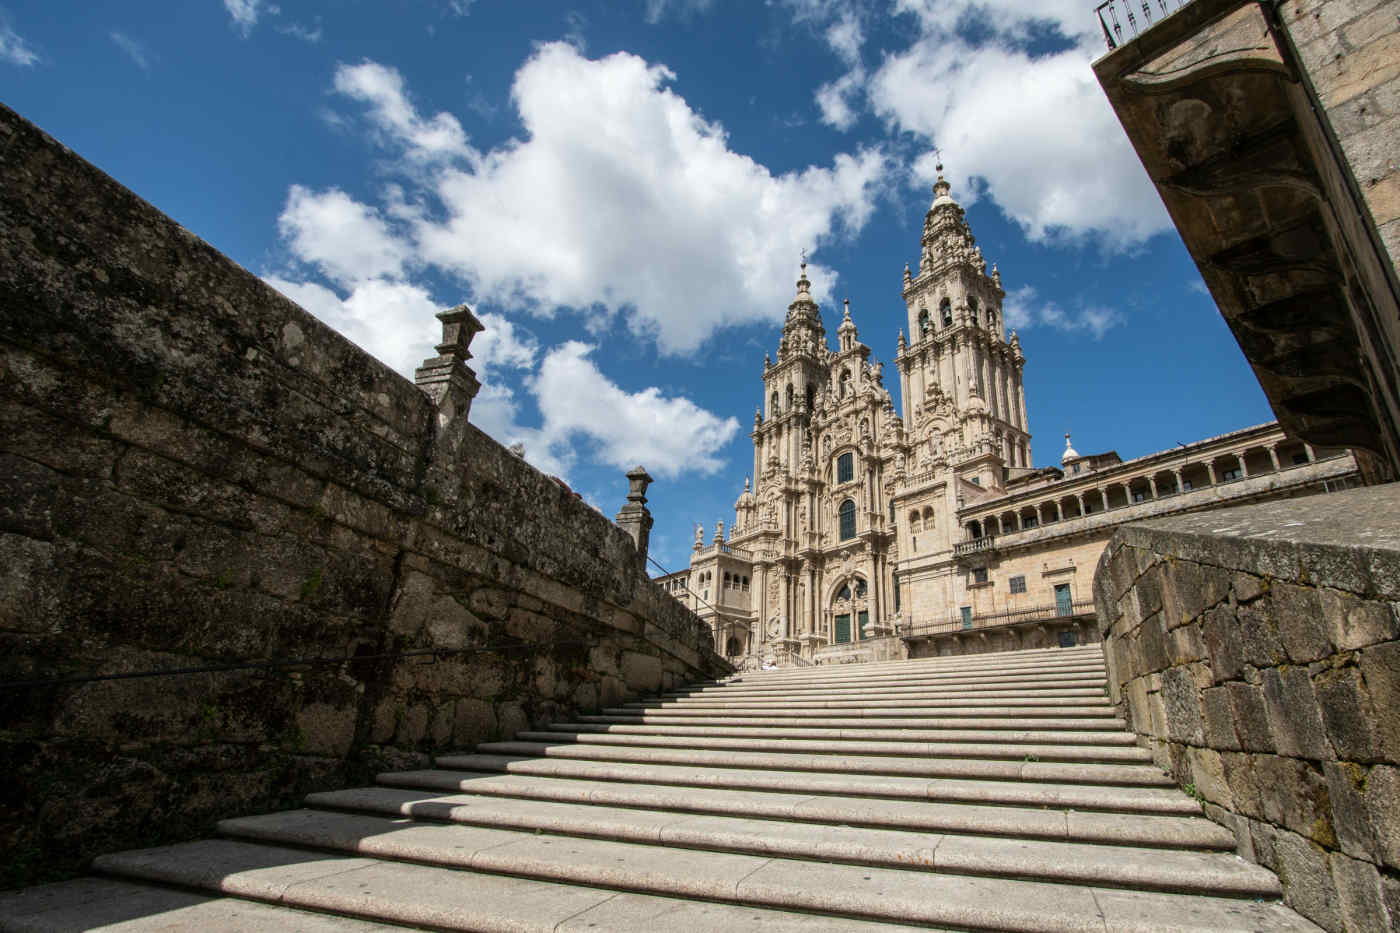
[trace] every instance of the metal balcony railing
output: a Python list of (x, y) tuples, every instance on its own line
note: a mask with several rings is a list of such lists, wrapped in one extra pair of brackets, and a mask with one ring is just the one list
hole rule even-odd
[(1191, 1), (1187, 0), (1106, 0), (1095, 8), (1109, 51), (1118, 48), (1123, 42), (1132, 40)]
[(993, 614), (975, 615), (965, 621), (959, 614), (944, 620), (913, 621), (901, 631), (901, 636), (906, 639), (1016, 625), (1020, 624), (1087, 617), (1095, 614), (1095, 603), (1091, 600), (1081, 600), (1064, 607), (1058, 604), (1011, 610)]

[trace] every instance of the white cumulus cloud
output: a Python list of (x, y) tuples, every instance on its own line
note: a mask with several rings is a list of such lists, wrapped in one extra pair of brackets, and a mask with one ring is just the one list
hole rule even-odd
[[(895, 0), (893, 13), (909, 15), (911, 42), (884, 55), (879, 67), (870, 70), (843, 48), (859, 48), (861, 19), (830, 0), (785, 0), (796, 21), (824, 24), (830, 45), (850, 64), (844, 75), (817, 88), (814, 99), (824, 121), (837, 129), (850, 129), (864, 108), (886, 121), (892, 130), (913, 133), (923, 144), (940, 149), (960, 201), (968, 205), (984, 192), (1034, 240), (1095, 236), (1110, 249), (1130, 249), (1171, 224), (1089, 65), (1103, 51), (1093, 11), (1075, 0)], [(913, 176), (931, 185), (938, 159), (930, 153), (914, 161)]]
[(640, 463), (659, 477), (673, 477), (689, 470), (711, 475), (725, 465), (716, 453), (738, 433), (739, 423), (732, 417), (722, 419), (685, 398), (665, 398), (655, 386), (630, 394), (606, 377), (588, 357), (594, 347), (572, 340), (549, 351), (530, 387), (543, 418), (542, 439), (552, 447), (578, 439), (593, 446), (599, 460), (623, 469)]
[(1086, 333), (1096, 340), (1101, 339), (1108, 330), (1124, 323), (1123, 315), (1117, 310), (1100, 306), (1087, 306), (1074, 311), (1067, 311), (1054, 302), (1040, 301), (1035, 287), (1027, 285), (1007, 293), (1003, 306), (1005, 323), (1009, 328), (1020, 330), (1041, 326), (1071, 333), (1075, 332)]
[(274, 5), (268, 4), (263, 0), (224, 0), (224, 6), (231, 18), (231, 24), (245, 39), (249, 36), (264, 12), (274, 15), (281, 11)]
[(432, 158), (469, 155), (466, 136), (458, 120), (449, 114), (440, 113), (429, 119), (422, 118), (410, 100), (402, 76), (395, 69), (373, 62), (365, 62), (359, 65), (338, 67), (334, 79), (334, 86), (336, 91), (367, 106), (370, 121), (390, 139), (402, 142), (408, 154), (416, 158)]
[[(887, 160), (878, 150), (838, 156), (832, 165), (776, 175), (752, 159), (729, 149), (723, 127), (705, 120), (666, 86), (675, 75), (626, 52), (591, 61), (565, 43), (543, 45), (517, 73), (512, 95), (527, 137), (445, 169), (435, 178), (434, 193), (447, 216), (418, 222), (415, 233), (421, 259), (470, 281), (479, 299), (549, 313), (560, 305), (595, 314), (624, 314), (635, 332), (653, 337), (664, 353), (690, 353), (718, 328), (743, 322), (778, 319), (790, 298), (794, 262), (800, 251), (863, 226), (871, 212)], [(829, 289), (835, 275), (813, 264), (813, 279)]]
[(318, 193), (294, 184), (278, 221), (280, 232), (297, 258), (318, 268), (333, 281), (344, 284), (379, 277), (399, 278), (411, 254), (411, 245), (394, 233), (379, 211), (334, 188)]

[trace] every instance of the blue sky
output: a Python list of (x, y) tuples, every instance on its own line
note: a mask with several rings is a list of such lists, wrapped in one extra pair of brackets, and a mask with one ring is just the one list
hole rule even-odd
[(473, 347), (484, 386), (471, 419), (613, 515), (625, 497), (624, 468), (640, 461), (652, 472), (653, 553), (671, 569), (685, 565), (695, 522), (727, 521), (752, 464), (751, 429), (765, 351), (774, 353), (802, 249), (830, 331), (847, 296), (862, 339), (887, 364), (906, 316), (899, 294), (904, 263), (916, 261), (937, 146), (987, 260), (998, 264), (1008, 294), (1006, 319), (1021, 335), (1034, 461), (1056, 463), (1069, 430), (1080, 453), (1116, 450), (1126, 458), (1272, 419), (1271, 412), (1094, 80), (1088, 64), (1103, 51), (1090, 0), (767, 0), (650, 0), (566, 3), (482, 0), (189, 0), (185, 3), (0, 0), (0, 99), (407, 376), (438, 338), (434, 310), (467, 301), (489, 326)]

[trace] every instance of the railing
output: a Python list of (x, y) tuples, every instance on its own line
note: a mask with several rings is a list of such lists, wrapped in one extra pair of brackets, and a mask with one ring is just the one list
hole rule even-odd
[(1075, 601), (1068, 606), (1053, 605), (1005, 611), (1000, 613), (973, 616), (970, 620), (965, 620), (959, 615), (944, 621), (913, 622), (900, 633), (905, 639), (960, 632), (1003, 627), (1021, 624), (1066, 619), (1080, 618), (1093, 615), (1095, 611), (1093, 600)]
[(715, 542), (708, 546), (695, 550), (693, 554), (697, 557), (707, 555), (717, 549), (721, 553), (728, 554), (746, 560), (753, 560), (752, 553), (742, 548), (733, 547), (727, 543), (723, 542)]
[(968, 541), (955, 543), (954, 550), (954, 558), (994, 550), (995, 535), (985, 535)]
[[(1124, 41), (1130, 41), (1151, 27), (1155, 22), (1166, 18), (1191, 1), (1189, 0), (1105, 0), (1095, 9), (1109, 50), (1117, 49)], [(1131, 34), (1125, 40), (1123, 35), (1125, 26)]]

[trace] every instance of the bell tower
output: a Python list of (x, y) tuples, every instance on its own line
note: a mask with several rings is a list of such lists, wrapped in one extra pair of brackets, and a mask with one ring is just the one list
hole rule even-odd
[(976, 472), (979, 466), (995, 467), (986, 475), (1000, 477), (1000, 467), (1030, 467), (1030, 439), (1021, 374), (1025, 360), (1015, 333), (1006, 340), (1001, 306), (1005, 295), (996, 266), (989, 272), (959, 204), (953, 199), (940, 162), (932, 202), (924, 221), (917, 275), (905, 266), (902, 294), (906, 304), (910, 338), (906, 345), (901, 334), (897, 357), (908, 435), (920, 448), (915, 459), (944, 460), (959, 473)]

